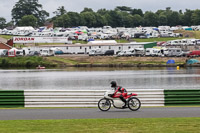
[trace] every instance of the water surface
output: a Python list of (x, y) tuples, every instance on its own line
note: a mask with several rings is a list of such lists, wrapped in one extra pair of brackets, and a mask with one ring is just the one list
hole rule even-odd
[(200, 68), (191, 68), (176, 70), (176, 68), (139, 68), (141, 69), (135, 68), (69, 68), (64, 70), (37, 70), (33, 69), (15, 70), (10, 70), (0, 69), (0, 89), (7, 90), (83, 90), (81, 89), (88, 90), (102, 90), (109, 89), (110, 85), (109, 83), (113, 80), (117, 81), (119, 85), (120, 85), (128, 89), (200, 89)]

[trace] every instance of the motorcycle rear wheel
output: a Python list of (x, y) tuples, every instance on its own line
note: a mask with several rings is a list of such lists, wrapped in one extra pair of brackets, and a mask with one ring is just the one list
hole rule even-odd
[(98, 104), (98, 108), (102, 111), (108, 111), (111, 107), (111, 102), (107, 99), (103, 98), (99, 100)]
[(140, 109), (141, 105), (141, 103), (139, 99), (135, 97), (133, 97), (129, 99), (128, 102), (128, 108), (133, 111), (138, 111), (136, 110)]

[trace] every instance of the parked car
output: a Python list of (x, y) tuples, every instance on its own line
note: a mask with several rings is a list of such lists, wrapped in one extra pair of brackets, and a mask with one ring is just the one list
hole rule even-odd
[(117, 55), (118, 57), (123, 56), (131, 56), (132, 53), (130, 52), (132, 51), (126, 50), (122, 51), (120, 51)]
[(39, 56), (41, 54), (37, 51), (30, 51), (28, 55), (29, 56)]
[(200, 50), (195, 50), (197, 51), (192, 51), (186, 56), (200, 56)]
[(93, 56), (102, 55), (103, 51), (100, 49), (94, 49), (89, 52), (89, 56)]
[(103, 56), (110, 55), (114, 55), (114, 50), (105, 50), (97, 49), (93, 49), (95, 50), (91, 50), (89, 53), (89, 56)]
[(110, 55), (110, 56), (114, 55), (114, 50), (106, 50), (103, 55)]

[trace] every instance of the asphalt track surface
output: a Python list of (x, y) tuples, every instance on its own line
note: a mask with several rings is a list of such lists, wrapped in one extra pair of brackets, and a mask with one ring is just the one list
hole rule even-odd
[(106, 118), (163, 118), (184, 117), (200, 117), (200, 107), (155, 107), (151, 108), (141, 108), (140, 110), (136, 111), (131, 111), (128, 109), (117, 109), (111, 108), (109, 111), (105, 112), (100, 111), (98, 108), (63, 108), (43, 109), (0, 109), (0, 120), (28, 120), (49, 119), (85, 119)]

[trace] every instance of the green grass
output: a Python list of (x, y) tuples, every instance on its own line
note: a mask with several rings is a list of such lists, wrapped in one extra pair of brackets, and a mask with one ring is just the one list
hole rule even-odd
[(34, 56), (30, 56), (32, 57), (4, 57), (0, 58), (0, 67), (3, 68), (21, 68), (19, 67), (27, 68), (31, 68), (35, 67), (39, 65), (47, 67), (53, 67), (57, 65), (51, 62), (49, 62), (42, 57)]
[(134, 41), (139, 42), (154, 42), (167, 41), (180, 39), (184, 39), (182, 38), (176, 38), (173, 37), (169, 38), (153, 38), (139, 39), (133, 39)]
[(78, 64), (78, 62), (70, 59), (66, 59), (57, 57), (53, 56), (55, 57), (48, 57), (48, 60), (51, 61), (55, 62), (60, 63), (72, 64), (73, 65)]
[(200, 118), (125, 118), (121, 119), (78, 119), (56, 120), (1, 120), (0, 123), (0, 132), (5, 133), (134, 133), (132, 132), (139, 133), (195, 133), (199, 132), (200, 128)]
[(2, 38), (8, 39), (7, 40), (12, 38), (14, 36), (8, 35), (0, 35), (1, 39)]

